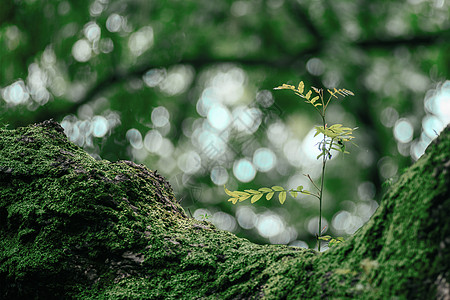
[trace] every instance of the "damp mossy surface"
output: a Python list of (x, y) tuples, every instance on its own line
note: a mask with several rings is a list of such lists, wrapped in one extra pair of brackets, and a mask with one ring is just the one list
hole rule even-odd
[(0, 129), (0, 299), (229, 299), (421, 299), (438, 298), (449, 293), (450, 231), (448, 219), (449, 211), (450, 134), (448, 129), (429, 148), (424, 156), (403, 174), (384, 197), (375, 215), (350, 239), (324, 253), (280, 245), (258, 245), (216, 228), (210, 223), (189, 218), (177, 203), (169, 183), (163, 177), (143, 166), (127, 161), (112, 162), (95, 160), (68, 140), (58, 123), (48, 121), (15, 130)]

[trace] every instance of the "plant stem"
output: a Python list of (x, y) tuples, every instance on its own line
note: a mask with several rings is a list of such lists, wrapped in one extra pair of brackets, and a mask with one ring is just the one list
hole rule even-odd
[[(321, 184), (319, 194), (319, 231), (318, 235), (319, 239), (321, 237), (322, 225), (322, 205), (323, 195), (324, 179), (326, 162), (327, 158), (326, 147), (326, 138), (325, 134), (324, 134), (322, 146), (323, 155), (322, 156), (322, 165)], [(322, 117), (323, 124), (324, 130), (326, 125), (325, 119), (324, 113)], [(318, 239), (318, 251), (320, 252), (321, 241), (322, 240)]]

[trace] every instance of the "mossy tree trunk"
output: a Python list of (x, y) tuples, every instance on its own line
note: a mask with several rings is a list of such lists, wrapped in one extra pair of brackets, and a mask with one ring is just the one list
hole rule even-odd
[(450, 150), (450, 132), (448, 128), (432, 144), (422, 158), (405, 172), (384, 197), (374, 216), (347, 241), (323, 253), (299, 248), (277, 245), (257, 245), (215, 228), (212, 224), (189, 218), (175, 200), (169, 183), (162, 177), (143, 166), (128, 162), (95, 161), (81, 149), (68, 141), (61, 127), (55, 122), (48, 121), (15, 130), (0, 129), (0, 299), (68, 299), (72, 298), (91, 299), (260, 299), (356, 298), (364, 299), (448, 299), (450, 294), (450, 199), (449, 194)]

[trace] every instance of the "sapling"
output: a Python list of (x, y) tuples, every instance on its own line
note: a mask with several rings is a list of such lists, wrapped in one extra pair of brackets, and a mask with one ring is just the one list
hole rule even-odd
[(345, 154), (349, 153), (346, 149), (346, 142), (350, 142), (354, 137), (352, 136), (354, 128), (345, 127), (341, 124), (336, 124), (328, 126), (326, 120), (326, 111), (332, 99), (338, 99), (339, 97), (354, 96), (353, 92), (345, 89), (326, 89), (329, 95), (328, 99), (325, 99), (323, 89), (319, 89), (314, 87), (305, 94), (304, 84), (302, 80), (297, 87), (286, 84), (275, 88), (275, 90), (291, 90), (305, 102), (313, 106), (320, 116), (322, 120), (322, 126), (315, 126), (316, 131), (314, 136), (323, 135), (322, 140), (317, 144), (320, 152), (316, 159), (322, 159), (322, 168), (320, 184), (316, 184), (309, 174), (304, 174), (312, 184), (316, 192), (305, 190), (303, 186), (299, 186), (295, 189), (286, 189), (280, 186), (262, 187), (257, 190), (251, 189), (240, 191), (231, 191), (224, 187), (225, 191), (231, 198), (228, 200), (234, 204), (249, 199), (253, 203), (259, 200), (265, 195), (266, 199), (269, 200), (277, 193), (278, 199), (282, 205), (285, 201), (288, 193), (295, 198), (300, 194), (312, 196), (319, 200), (319, 211), (318, 232), (317, 236), (318, 244), (318, 250), (320, 252), (321, 240), (328, 241), (330, 246), (341, 242), (342, 238), (335, 238), (321, 235), (325, 232), (326, 227), (322, 228), (322, 211), (325, 170), (327, 161), (331, 159), (332, 155), (331, 151), (335, 150)]

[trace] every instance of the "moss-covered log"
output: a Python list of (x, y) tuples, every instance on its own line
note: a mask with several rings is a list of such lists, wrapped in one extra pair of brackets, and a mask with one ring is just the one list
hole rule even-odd
[(450, 150), (450, 129), (446, 130), (427, 150), (426, 154), (403, 174), (385, 196), (373, 217), (350, 239), (324, 253), (299, 248), (277, 245), (257, 245), (215, 228), (212, 224), (189, 218), (175, 200), (170, 185), (159, 175), (143, 166), (126, 161), (114, 162), (94, 160), (81, 149), (68, 141), (61, 128), (56, 122), (49, 121), (16, 130), (0, 129), (0, 299), (47, 299), (270, 299), (346, 298), (371, 299), (448, 299), (450, 292), (450, 199), (449, 194)]

